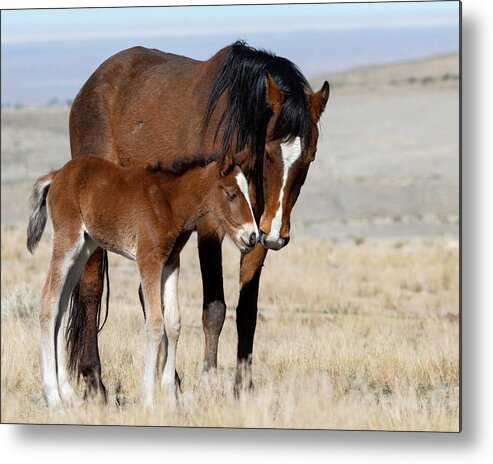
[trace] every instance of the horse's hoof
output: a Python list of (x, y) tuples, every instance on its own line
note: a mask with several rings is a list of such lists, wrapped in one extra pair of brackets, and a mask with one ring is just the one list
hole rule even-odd
[(239, 399), (243, 394), (247, 393), (248, 394), (253, 392), (255, 388), (253, 383), (251, 380), (249, 383), (245, 383), (240, 379), (241, 380), (236, 380), (233, 391), (235, 399)]
[(107, 393), (106, 389), (99, 376), (90, 374), (92, 375), (85, 376), (84, 379), (86, 384), (86, 388), (84, 394), (84, 400), (88, 400), (90, 399), (98, 401), (104, 404), (108, 403)]
[(200, 376), (199, 383), (200, 388), (204, 390), (217, 390), (219, 387), (219, 379), (218, 374), (216, 368), (211, 368), (208, 370), (203, 370)]

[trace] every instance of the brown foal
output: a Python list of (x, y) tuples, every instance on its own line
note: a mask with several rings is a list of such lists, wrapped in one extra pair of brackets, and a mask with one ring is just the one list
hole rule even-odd
[(73, 289), (88, 259), (98, 246), (136, 261), (140, 272), (146, 313), (147, 351), (143, 382), (143, 396), (146, 404), (152, 405), (154, 400), (154, 387), (159, 347), (164, 337), (169, 345), (162, 380), (163, 386), (175, 384), (176, 348), (180, 330), (180, 316), (176, 298), (171, 298), (172, 305), (163, 300), (163, 288), (168, 279), (173, 280), (173, 287), (177, 289), (178, 265), (174, 256), (170, 265), (170, 258), (180, 237), (193, 229), (199, 220), (207, 214), (227, 236), (245, 253), (256, 245), (259, 235), (249, 199), (247, 180), (228, 155), (223, 161), (198, 162), (192, 161), (176, 168), (174, 172), (162, 169), (159, 165), (148, 168), (122, 168), (109, 161), (94, 157), (84, 157), (72, 160), (61, 169), (39, 178), (33, 189), (28, 230), (27, 247), (32, 252), (40, 239), (46, 223), (48, 206), (53, 226), (53, 247), (49, 271), (41, 296), (41, 358), (43, 391), (49, 406), (58, 406), (62, 401), (74, 402), (77, 398), (69, 382), (64, 341), (59, 330)]

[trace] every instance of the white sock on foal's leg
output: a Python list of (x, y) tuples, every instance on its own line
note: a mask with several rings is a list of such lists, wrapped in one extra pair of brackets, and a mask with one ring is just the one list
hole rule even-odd
[(58, 378), (59, 392), (63, 401), (72, 405), (75, 406), (82, 404), (82, 400), (77, 395), (70, 382), (70, 376), (68, 370), (67, 351), (64, 333), (65, 323), (64, 324), (65, 316), (62, 320), (58, 334), (57, 343), (57, 358)]
[(46, 293), (44, 290), (41, 302), (40, 322), (41, 332), (41, 372), (43, 393), (49, 407), (58, 407), (61, 403), (61, 399), (58, 388), (55, 343), (55, 329), (59, 305), (60, 291), (57, 292), (50, 284), (52, 280), (50, 274), (45, 285)]
[(68, 305), (70, 293), (79, 277), (84, 265), (94, 248), (91, 243), (86, 243), (83, 232), (75, 236), (71, 248), (65, 250), (61, 247), (61, 243), (66, 243), (68, 239), (68, 234), (64, 232), (57, 232), (63, 237), (63, 241), (57, 240), (57, 234), (53, 236), (53, 248), (49, 271), (42, 294), (40, 318), (41, 332), (41, 362), (43, 391), (49, 407), (56, 407), (61, 403), (60, 386), (64, 388), (61, 396), (68, 397), (75, 395), (69, 383), (66, 363), (65, 348), (63, 333), (60, 329), (62, 320)]
[(41, 368), (43, 392), (49, 407), (58, 407), (61, 403), (61, 398), (59, 392), (57, 372), (57, 355), (56, 350), (57, 334), (60, 324), (59, 315), (63, 291), (71, 265), (70, 257), (70, 253), (64, 250), (59, 243), (55, 234), (53, 238), (53, 249), (48, 273), (46, 281), (42, 291), (41, 302), (41, 309), (39, 318), (41, 331)]
[(80, 234), (80, 238), (69, 259), (70, 267), (61, 297), (60, 308), (61, 321), (57, 339), (57, 362), (59, 391), (64, 402), (74, 405), (80, 405), (82, 401), (75, 392), (70, 382), (70, 376), (68, 371), (67, 350), (64, 333), (65, 327), (65, 316), (72, 291), (80, 277), (80, 276), (87, 261), (96, 248), (95, 242), (84, 234), (84, 229)]
[(163, 335), (164, 325), (161, 300), (161, 287), (160, 283), (161, 269), (152, 269), (147, 271), (146, 275), (142, 275), (141, 269), (141, 277), (146, 313), (146, 323), (147, 341), (146, 362), (144, 372), (142, 388), (144, 405), (151, 408), (154, 406), (154, 400), (156, 373), (159, 350)]
[(165, 266), (163, 273), (163, 292), (164, 314), (165, 335), (167, 339), (167, 356), (161, 381), (162, 387), (171, 389), (174, 395), (176, 393), (178, 386), (176, 382), (176, 358), (177, 346), (181, 328), (181, 320), (179, 308), (178, 295), (179, 261), (173, 266)]

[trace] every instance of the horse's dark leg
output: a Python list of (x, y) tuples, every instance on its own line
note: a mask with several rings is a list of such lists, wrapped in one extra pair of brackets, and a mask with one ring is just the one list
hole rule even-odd
[(78, 282), (73, 293), (73, 304), (69, 318), (68, 337), (69, 360), (70, 365), (76, 372), (77, 376), (83, 375), (86, 385), (86, 396), (102, 395), (103, 399), (107, 399), (105, 387), (101, 380), (101, 367), (98, 346), (98, 324), (104, 280), (101, 270), (103, 255), (103, 250), (98, 248), (90, 257)]
[(237, 361), (237, 368), (234, 391), (237, 397), (241, 391), (253, 388), (252, 373), (252, 356), (254, 335), (256, 326), (258, 293), (260, 277), (262, 268), (267, 252), (264, 247), (259, 244), (250, 253), (242, 255), (240, 277), (240, 294), (237, 309), (237, 326), (238, 338)]
[(203, 287), (203, 312), (202, 319), (205, 338), (205, 348), (203, 366), (203, 371), (206, 372), (213, 368), (217, 368), (217, 356), (219, 336), (224, 323), (226, 311), (226, 305), (224, 300), (224, 296), (222, 272), (222, 252), (221, 245), (223, 237), (218, 236), (215, 225), (204, 219), (198, 227), (198, 239), (199, 255)]

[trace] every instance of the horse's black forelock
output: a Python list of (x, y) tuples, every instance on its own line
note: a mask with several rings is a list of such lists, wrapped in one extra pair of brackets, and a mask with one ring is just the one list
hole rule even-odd
[(276, 59), (270, 62), (267, 70), (285, 96), (280, 115), (277, 119), (273, 136), (274, 139), (291, 139), (295, 137), (299, 137), (303, 139), (305, 144), (309, 145), (312, 130), (310, 113), (306, 91), (311, 89), (306, 79), (296, 65), (284, 58), (280, 57), (276, 57)]
[(204, 118), (203, 130), (205, 130), (221, 96), (226, 92), (227, 104), (215, 133), (216, 137), (221, 126), (224, 130), (220, 149), (225, 152), (234, 145), (237, 152), (249, 147), (251, 154), (263, 154), (268, 121), (273, 114), (266, 101), (266, 73), (269, 73), (285, 95), (281, 111), (274, 129), (274, 139), (290, 139), (300, 136), (308, 145), (311, 134), (311, 119), (305, 90), (310, 89), (308, 82), (296, 65), (284, 58), (275, 56), (273, 53), (252, 48), (242, 41), (238, 41), (231, 45), (226, 59), (216, 74)]

